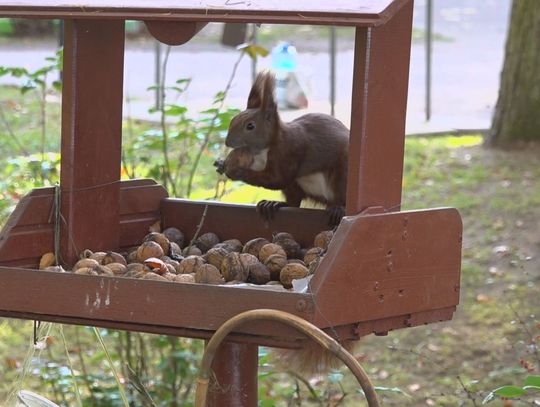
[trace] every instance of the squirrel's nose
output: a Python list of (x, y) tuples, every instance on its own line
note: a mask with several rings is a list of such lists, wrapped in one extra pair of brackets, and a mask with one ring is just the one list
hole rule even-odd
[(245, 146), (245, 144), (240, 137), (235, 137), (230, 134), (228, 134), (225, 141), (225, 145), (228, 147), (233, 148), (237, 148)]

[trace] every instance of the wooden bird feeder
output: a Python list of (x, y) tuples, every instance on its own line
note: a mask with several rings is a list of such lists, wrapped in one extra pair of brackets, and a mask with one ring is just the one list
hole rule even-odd
[[(243, 311), (261, 308), (280, 310), (295, 314), (344, 339), (355, 339), (371, 333), (384, 334), (391, 330), (451, 319), (459, 300), (462, 224), (457, 210), (448, 208), (400, 212), (404, 149), (404, 138), (413, 9), (413, 0), (245, 1), (143, 0), (0, 0), (0, 17), (63, 19), (65, 29), (60, 188), (37, 188), (20, 200), (0, 235), (0, 316), (51, 321), (208, 339), (221, 323)], [(163, 187), (150, 180), (120, 181), (124, 40), (124, 24), (127, 19), (144, 21), (152, 35), (166, 44), (183, 44), (209, 22), (232, 22), (306, 24), (352, 26), (356, 28), (347, 200), (345, 216), (306, 293), (208, 285), (169, 283), (123, 278), (98, 277), (37, 271), (40, 256), (55, 249), (55, 201), (61, 206), (60, 252), (64, 261), (73, 263), (80, 249), (119, 250), (138, 244), (155, 221), (160, 220), (163, 227), (176, 226), (191, 238), (206, 206), (207, 212), (202, 232), (213, 231), (222, 239), (237, 238), (242, 241), (286, 230), (307, 246), (317, 232), (328, 228), (324, 210), (284, 208), (269, 225), (260, 220), (253, 206), (171, 199)], [(283, 326), (262, 322), (240, 328), (222, 350), (214, 369), (221, 383), (231, 384), (229, 393), (216, 393), (209, 398), (213, 406), (256, 405), (257, 345), (299, 347), (306, 338)]]

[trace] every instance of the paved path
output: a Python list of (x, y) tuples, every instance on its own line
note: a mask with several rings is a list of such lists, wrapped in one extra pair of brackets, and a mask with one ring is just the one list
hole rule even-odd
[[(496, 100), (510, 5), (510, 0), (454, 0), (450, 2), (443, 0), (434, 0), (434, 32), (448, 40), (433, 42), (433, 91), (432, 120), (426, 124), (424, 113), (425, 77), (425, 51), (423, 42), (415, 43), (412, 50), (407, 126), (407, 133), (433, 132), (460, 129), (489, 128), (493, 106)], [(191, 77), (193, 81), (185, 100), (193, 111), (208, 107), (215, 91), (223, 89), (238, 53), (219, 46), (198, 53), (195, 45), (184, 47), (175, 47), (171, 53), (168, 74), (171, 82), (179, 78)], [(152, 105), (153, 93), (146, 89), (153, 84), (154, 77), (153, 48), (128, 45), (125, 60), (125, 95), (129, 95), (131, 101), (129, 109), (134, 117), (148, 117), (147, 109)], [(309, 85), (310, 110), (329, 112), (329, 58), (325, 50), (305, 52), (300, 48), (299, 73)], [(347, 124), (349, 120), (353, 51), (350, 47), (351, 41), (344, 40), (337, 57), (338, 70), (336, 115)], [(0, 48), (0, 65), (15, 66), (25, 66), (31, 69), (39, 67), (43, 60), (53, 52), (55, 44), (43, 44), (35, 46), (13, 44)], [(250, 83), (250, 64), (246, 58), (241, 64), (230, 94), (229, 104), (240, 107), (244, 106)], [(415, 28), (423, 31), (425, 18), (425, 1), (417, 0), (415, 7)], [(268, 58), (261, 60), (260, 67), (268, 66), (270, 62)], [(285, 118), (291, 118), (300, 112), (285, 113)]]

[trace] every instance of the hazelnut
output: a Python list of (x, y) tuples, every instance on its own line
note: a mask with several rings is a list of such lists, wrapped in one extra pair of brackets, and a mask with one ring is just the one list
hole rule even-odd
[(151, 232), (144, 237), (143, 242), (145, 242), (152, 241), (158, 243), (161, 247), (163, 251), (164, 254), (169, 254), (170, 244), (168, 239), (164, 234), (156, 232)]
[(188, 273), (192, 273), (196, 272), (198, 268), (205, 264), (205, 260), (202, 257), (198, 256), (188, 256), (180, 262), (180, 264), (177, 270), (178, 273), (181, 274)]
[(330, 242), (333, 237), (333, 231), (329, 230), (325, 231), (323, 231), (316, 235), (314, 239), (314, 246), (322, 248), (324, 250), (326, 250)]
[(210, 249), (220, 242), (219, 238), (218, 237), (215, 233), (209, 232), (205, 233), (198, 237), (196, 241), (195, 240), (195, 245), (203, 252), (201, 253), (205, 253)]
[(258, 256), (261, 262), (265, 263), (269, 256), (279, 254), (277, 255), (281, 255), (286, 258), (286, 253), (281, 246), (278, 245), (274, 243), (269, 243), (261, 247), (260, 251)]
[(216, 285), (218, 284), (222, 284), (225, 282), (219, 270), (214, 266), (210, 264), (205, 264), (198, 268), (195, 274), (195, 283), (212, 284)]
[(163, 233), (170, 243), (174, 243), (177, 244), (180, 248), (183, 246), (185, 237), (183, 233), (178, 229), (174, 227), (169, 227), (164, 230)]
[(142, 263), (145, 260), (149, 258), (161, 258), (164, 254), (162, 247), (157, 243), (153, 241), (148, 241), (142, 243), (137, 250), (137, 257), (138, 261)]
[(229, 252), (226, 248), (222, 247), (214, 247), (207, 252), (205, 256), (206, 261), (210, 264), (214, 265), (216, 268), (220, 269), (224, 258), (229, 254)]
[(55, 257), (54, 253), (50, 252), (49, 253), (45, 253), (41, 258), (39, 264), (39, 269), (46, 269), (46, 268), (54, 265), (55, 263)]
[(194, 283), (196, 282), (195, 277), (195, 273), (188, 273), (186, 274), (181, 274), (175, 275), (173, 282), (184, 283)]
[(226, 255), (222, 262), (221, 267), (221, 271), (225, 281), (230, 281), (234, 280), (246, 282), (249, 271), (245, 265), (245, 261), (246, 260), (242, 261), (240, 253), (232, 252)]
[(291, 263), (293, 264), (288, 264), (281, 270), (280, 275), (280, 280), (285, 288), (292, 288), (292, 281), (296, 279), (300, 279), (305, 277), (309, 275), (309, 271), (306, 267), (296, 263)]
[(256, 238), (249, 241), (245, 244), (243, 249), (243, 253), (248, 253), (258, 257), (260, 251), (263, 246), (271, 242), (264, 238)]
[(264, 263), (264, 264), (269, 270), (271, 274), (271, 279), (275, 280), (279, 280), (280, 272), (283, 267), (287, 264), (287, 259), (285, 255), (279, 254), (273, 254), (268, 257)]
[(247, 281), (249, 283), (262, 285), (267, 283), (271, 280), (271, 275), (270, 271), (266, 266), (259, 262), (250, 266)]
[(318, 247), (314, 247), (309, 249), (306, 253), (304, 257), (304, 263), (308, 266), (312, 261), (316, 260), (322, 256), (324, 252), (323, 248)]

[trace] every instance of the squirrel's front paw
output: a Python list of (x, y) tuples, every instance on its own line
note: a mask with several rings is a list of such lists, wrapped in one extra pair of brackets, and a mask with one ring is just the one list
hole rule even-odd
[(225, 169), (224, 160), (222, 159), (218, 160), (216, 160), (213, 164), (215, 168), (216, 166), (216, 170), (219, 174), (223, 174), (225, 171)]

